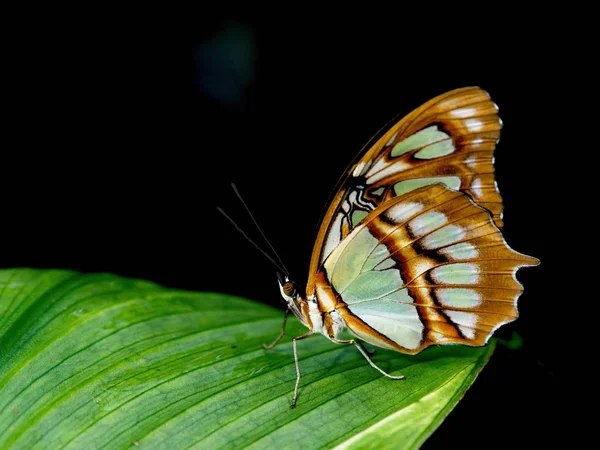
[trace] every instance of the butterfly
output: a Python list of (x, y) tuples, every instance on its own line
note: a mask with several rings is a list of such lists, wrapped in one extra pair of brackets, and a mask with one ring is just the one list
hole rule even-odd
[[(292, 313), (309, 331), (292, 339), (297, 377), (290, 406), (296, 405), (300, 380), (297, 341), (320, 333), (335, 343), (355, 345), (372, 367), (390, 379), (404, 379), (402, 375), (389, 375), (374, 363), (361, 341), (383, 348), (413, 355), (430, 346), (444, 344), (485, 345), (496, 329), (517, 318), (517, 300), (524, 289), (515, 277), (518, 268), (540, 264), (538, 259), (513, 251), (503, 239), (502, 201), (494, 177), (494, 152), (502, 126), (497, 107), (486, 92), (478, 87), (466, 87), (447, 92), (427, 102), (390, 126), (368, 144), (343, 176), (321, 223), (313, 251), (305, 294), (301, 293), (284, 268), (278, 276), (280, 293), (287, 306), (281, 333), (267, 349), (273, 348), (283, 336), (288, 315)], [(342, 340), (341, 333), (346, 329), (356, 338)]]

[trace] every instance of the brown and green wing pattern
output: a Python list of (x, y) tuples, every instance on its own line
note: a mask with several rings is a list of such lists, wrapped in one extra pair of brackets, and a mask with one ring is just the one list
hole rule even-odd
[(430, 345), (458, 343), (477, 346), (485, 344), (495, 329), (517, 318), (517, 300), (523, 289), (515, 276), (520, 267), (536, 265), (538, 260), (512, 250), (506, 243), (488, 211), (475, 203), (469, 196), (436, 183), (395, 197), (368, 214), (331, 253), (316, 276), (316, 296), (320, 304), (331, 304), (331, 299), (336, 298), (336, 307), (350, 331), (361, 339), (375, 345), (408, 353), (416, 353)]
[(495, 185), (493, 162), (493, 154), (502, 127), (497, 108), (486, 92), (476, 86), (455, 90), (439, 96), (421, 106), (390, 127), (349, 170), (326, 213), (315, 244), (311, 264), (307, 295), (314, 292), (315, 275), (325, 260), (348, 234), (373, 210), (390, 199), (427, 185), (442, 183), (452, 189), (467, 193), (475, 202), (491, 212), (493, 220), (498, 227), (502, 226), (502, 200)]

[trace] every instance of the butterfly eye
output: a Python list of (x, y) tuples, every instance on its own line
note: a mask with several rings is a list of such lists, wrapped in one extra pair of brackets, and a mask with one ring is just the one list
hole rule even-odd
[(289, 297), (293, 297), (295, 295), (296, 291), (295, 287), (293, 283), (289, 281), (288, 281), (283, 284), (282, 288), (285, 295)]

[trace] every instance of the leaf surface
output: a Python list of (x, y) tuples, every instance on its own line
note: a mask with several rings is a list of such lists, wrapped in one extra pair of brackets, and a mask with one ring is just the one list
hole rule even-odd
[(306, 331), (296, 320), (290, 320), (286, 337), (270, 352), (261, 347), (279, 334), (283, 312), (250, 300), (218, 294), (167, 289), (147, 281), (128, 279), (108, 274), (81, 274), (67, 271), (16, 269), (0, 271), (0, 448), (40, 449), (45, 448), (161, 448), (276, 448), (418, 448), (437, 427), (464, 394), (493, 352), (494, 343), (477, 349), (463, 346), (431, 348), (413, 357), (379, 349), (373, 359), (383, 370), (408, 377), (400, 382), (387, 379), (371, 368), (354, 347), (337, 345), (320, 336), (298, 342), (301, 372), (300, 395), (296, 409), (289, 408), (295, 377), (291, 338)]

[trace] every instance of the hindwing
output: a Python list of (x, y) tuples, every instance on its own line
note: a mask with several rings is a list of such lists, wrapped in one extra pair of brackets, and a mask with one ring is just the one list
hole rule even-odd
[(514, 276), (520, 267), (536, 265), (538, 260), (512, 250), (507, 244), (489, 211), (479, 206), (465, 193), (449, 189), (441, 183), (419, 188), (390, 199), (370, 212), (333, 250), (324, 262), (315, 278), (315, 291), (318, 299), (334, 298), (336, 306), (349, 330), (358, 337), (375, 345), (413, 354), (430, 345), (456, 343), (471, 345), (483, 345), (498, 327), (516, 319), (518, 298), (523, 288)]

